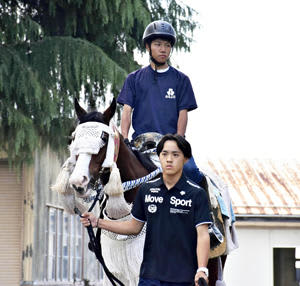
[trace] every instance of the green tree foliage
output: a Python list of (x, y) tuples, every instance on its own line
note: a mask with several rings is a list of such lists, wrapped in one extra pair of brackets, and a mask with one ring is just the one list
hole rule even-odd
[(73, 115), (73, 97), (80, 97), (91, 109), (96, 108), (99, 102), (105, 102), (105, 95), (109, 90), (115, 97), (121, 88), (127, 73), (140, 67), (134, 59), (134, 49), (143, 51), (142, 40), (143, 31), (147, 24), (154, 20), (163, 19), (171, 22), (178, 34), (177, 49), (188, 50), (192, 40), (191, 35), (197, 24), (192, 18), (194, 12), (191, 8), (173, 0), (160, 1), (156, 0), (42, 0), (0, 0), (0, 149), (8, 154), (10, 161), (21, 163), (30, 161), (35, 148), (49, 142), (53, 148), (58, 149), (62, 144), (66, 144), (66, 136), (74, 124)]

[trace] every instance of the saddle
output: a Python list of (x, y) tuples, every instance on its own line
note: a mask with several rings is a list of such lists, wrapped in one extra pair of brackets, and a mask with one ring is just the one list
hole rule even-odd
[(163, 136), (159, 133), (155, 132), (147, 132), (149, 133), (145, 133), (141, 134), (134, 139), (133, 144), (136, 149), (141, 152), (143, 152), (156, 148), (157, 145)]
[(131, 149), (137, 158), (146, 169), (150, 172), (151, 172), (160, 167), (160, 164), (159, 159), (156, 153), (156, 147), (159, 142), (163, 136), (161, 134), (154, 132), (149, 132), (140, 135), (135, 138), (131, 143)]

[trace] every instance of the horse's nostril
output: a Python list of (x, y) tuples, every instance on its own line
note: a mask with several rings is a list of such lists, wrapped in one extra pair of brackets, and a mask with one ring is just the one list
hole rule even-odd
[(89, 179), (85, 176), (83, 176), (82, 184), (86, 183), (88, 180)]
[(80, 187), (77, 187), (77, 186), (73, 184), (72, 186), (75, 190), (77, 192), (80, 194), (82, 194), (84, 192), (84, 188)]
[(77, 186), (74, 184), (72, 184), (73, 189), (76, 191), (78, 190)]

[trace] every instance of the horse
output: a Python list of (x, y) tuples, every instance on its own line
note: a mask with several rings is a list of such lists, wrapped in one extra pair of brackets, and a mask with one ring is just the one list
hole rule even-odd
[[(52, 188), (60, 193), (65, 210), (73, 214), (75, 209), (79, 209), (81, 213), (87, 210), (88, 204), (79, 202), (79, 198), (86, 198), (91, 195), (89, 185), (91, 181), (100, 181), (104, 188), (104, 192), (108, 198), (106, 202), (104, 215), (105, 219), (122, 220), (131, 219), (130, 209), (139, 188), (139, 186), (134, 186), (125, 193), (121, 182), (135, 182), (152, 174), (157, 169), (156, 165), (148, 162), (148, 168), (145, 167), (130, 148), (126, 144), (122, 136), (110, 122), (116, 111), (116, 102), (114, 98), (110, 105), (103, 113), (96, 111), (86, 113), (75, 98), (74, 105), (79, 124), (74, 133), (74, 139), (69, 147), (71, 155), (63, 166), (55, 184)], [(101, 237), (102, 252), (104, 260), (111, 273), (127, 286), (134, 286), (138, 285), (139, 270), (142, 260), (145, 231), (144, 228), (138, 236), (127, 236), (115, 234), (102, 230)], [(226, 241), (219, 250), (211, 250), (210, 260), (208, 266), (210, 274), (209, 279), (209, 286), (215, 286), (218, 279), (218, 270), (223, 269), (226, 258), (225, 252)], [(104, 286), (111, 285), (105, 274), (104, 276)], [(209, 179), (202, 185), (207, 191), (209, 184)], [(222, 220), (219, 208), (215, 216)], [(223, 264), (220, 267), (220, 260)]]

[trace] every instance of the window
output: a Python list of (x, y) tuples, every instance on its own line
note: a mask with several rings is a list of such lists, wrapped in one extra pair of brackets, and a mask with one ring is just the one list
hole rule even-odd
[(46, 262), (45, 280), (50, 281), (67, 281), (82, 280), (82, 255), (83, 257), (82, 248), (82, 240), (83, 228), (77, 216), (67, 214), (61, 209), (53, 207), (48, 207), (47, 226), (46, 233), (47, 245), (45, 258)]
[(300, 247), (297, 247), (295, 253), (295, 259), (296, 257), (295, 261), (296, 275), (296, 280), (300, 286)]
[(300, 285), (298, 277), (299, 273), (299, 269), (300, 265), (299, 264), (300, 258), (299, 254), (300, 254), (299, 248), (273, 248), (273, 258), (274, 280), (274, 286), (296, 286)]

